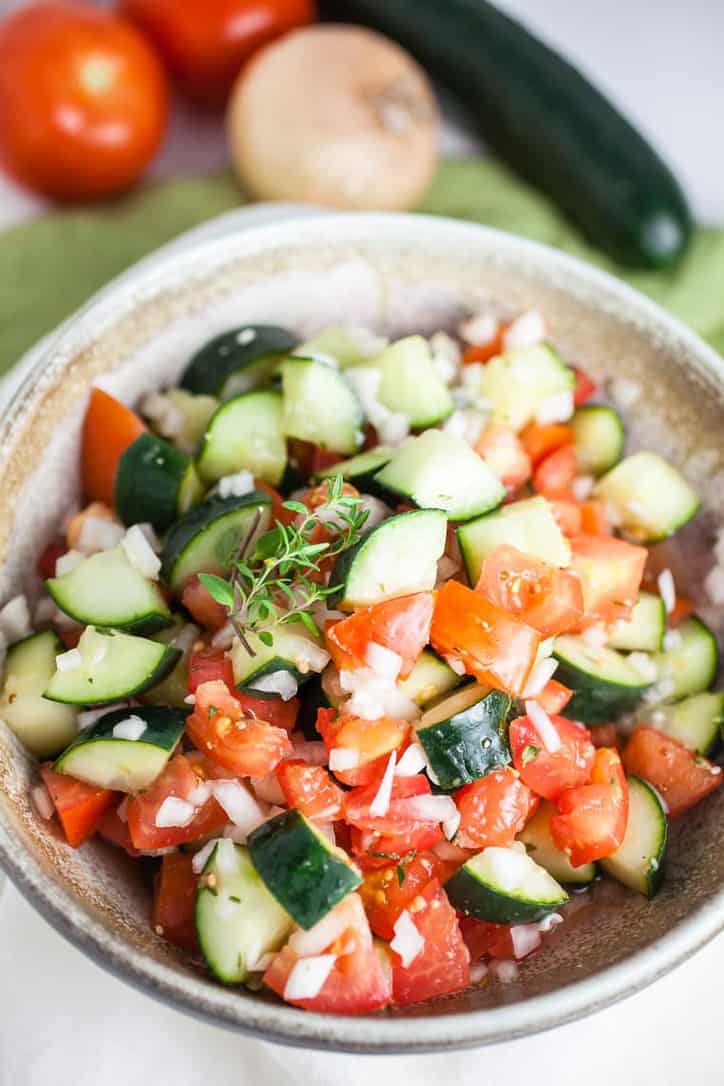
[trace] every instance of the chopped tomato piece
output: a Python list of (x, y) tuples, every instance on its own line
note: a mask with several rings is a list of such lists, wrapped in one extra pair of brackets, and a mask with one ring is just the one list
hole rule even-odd
[(572, 445), (574, 441), (574, 433), (571, 427), (560, 423), (541, 424), (532, 422), (525, 427), (520, 435), (523, 446), (534, 466), (536, 466), (550, 454), (567, 445)]
[(372, 642), (400, 655), (402, 662), (400, 674), (403, 679), (410, 674), (418, 657), (428, 642), (433, 611), (433, 593), (422, 592), (383, 602), (360, 610), (346, 618), (329, 625), (326, 631), (327, 647), (338, 670), (352, 670), (367, 666), (367, 650)]
[(402, 860), (409, 857), (411, 853), (430, 850), (445, 839), (440, 824), (409, 821), (407, 830), (392, 834), (383, 834), (373, 831), (350, 828), (350, 849), (354, 854), (359, 866), (364, 870), (375, 870), (388, 864), (393, 860)]
[[(327, 504), (329, 493), (329, 486), (328, 482), (323, 482), (316, 486), (308, 489), (306, 493), (302, 496), (301, 501), (310, 511), (314, 511)], [(341, 490), (341, 495), (345, 497), (359, 497), (359, 492), (351, 483), (343, 482)], [(335, 455), (335, 459), (332, 460), (332, 464), (338, 462), (339, 457)]]
[(544, 457), (537, 466), (533, 476), (533, 484), (537, 493), (555, 495), (569, 492), (578, 470), (575, 447), (567, 443)]
[(500, 322), (494, 335), (486, 342), (471, 345), (465, 348), (462, 357), (462, 364), (467, 365), (477, 363), (484, 363), (502, 353), (504, 349), (503, 339), (509, 325)]
[[(98, 834), (109, 842), (121, 848), (134, 858), (140, 854), (133, 844), (128, 827), (127, 821), (119, 816), (119, 804), (106, 810), (98, 822), (97, 827)], [(125, 804), (125, 795), (121, 802)]]
[(455, 794), (454, 799), (461, 816), (461, 821), (453, 843), (463, 848), (480, 849), (490, 846), (506, 847), (512, 844), (532, 813), (534, 800), (530, 790), (513, 769), (506, 767), (495, 769), (482, 778), (465, 786)]
[(314, 954), (330, 952), (338, 955), (331, 970), (317, 995), (311, 998), (297, 999), (285, 997), (285, 989), (292, 970), (301, 957), (295, 949), (295, 937), (278, 953), (264, 975), (263, 980), (267, 987), (296, 1006), (321, 1013), (360, 1014), (380, 1009), (389, 1004), (392, 996), (391, 975), (388, 963), (377, 950), (358, 894), (351, 894), (341, 902), (314, 928), (302, 934), (308, 946), (319, 932), (319, 940), (324, 940), (323, 930), (331, 930), (334, 940), (323, 947), (315, 947)]
[(579, 866), (602, 858), (614, 852), (623, 841), (628, 821), (628, 786), (618, 751), (608, 748), (599, 748), (596, 752), (589, 784), (567, 790), (558, 796), (557, 803), (559, 812), (550, 818), (550, 830), (556, 845), (567, 853), (573, 866)]
[(271, 524), (274, 525), (278, 521), (286, 525), (291, 524), (295, 517), (295, 513), (291, 510), (285, 509), (284, 504), (285, 499), (275, 488), (261, 479), (255, 478), (254, 482), (255, 488), (264, 492), (271, 498)]
[(227, 624), (229, 614), (228, 609), (217, 602), (210, 594), (195, 574), (189, 578), (184, 586), (181, 599), (182, 604), (191, 614), (194, 619), (202, 628), (212, 631), (217, 631)]
[(188, 853), (178, 852), (163, 856), (160, 871), (156, 882), (152, 918), (152, 927), (156, 933), (175, 945), (192, 952), (199, 951), (195, 920), (195, 912), (197, 877), (192, 868), (193, 856)]
[(604, 503), (598, 500), (588, 500), (581, 503), (580, 508), (580, 533), (584, 535), (601, 536), (609, 536), (613, 534)]
[(320, 709), (317, 718), (317, 728), (325, 743), (328, 753), (335, 749), (356, 752), (357, 764), (345, 769), (332, 768), (333, 775), (343, 783), (353, 787), (366, 785), (378, 780), (386, 765), (390, 753), (406, 745), (410, 734), (410, 723), (385, 716), (371, 722), (345, 713), (339, 717), (334, 710)]
[(574, 366), (573, 369), (575, 378), (574, 397), (574, 405), (578, 407), (585, 403), (597, 393), (598, 387), (591, 377), (582, 369)]
[(476, 590), (497, 607), (513, 615), (537, 631), (544, 638), (555, 636), (577, 625), (583, 617), (583, 596), (580, 579), (568, 570), (561, 570), (506, 544), (497, 547), (484, 562)]
[(535, 951), (540, 944), (528, 939), (524, 940), (524, 953), (519, 946), (517, 947), (512, 934), (512, 925), (498, 924), (482, 921), (470, 916), (462, 916), (459, 921), (462, 934), (471, 956), (471, 961), (477, 961), (484, 957), (489, 957), (500, 960), (521, 960)]
[(41, 553), (36, 564), (36, 569), (39, 576), (44, 580), (55, 577), (57, 560), (66, 553), (67, 549), (65, 541), (61, 539), (56, 539), (47, 544)]
[(666, 802), (670, 815), (675, 817), (692, 807), (720, 786), (722, 782), (722, 769), (676, 740), (647, 726), (641, 726), (636, 729), (625, 747), (623, 758), (627, 772), (649, 781), (661, 794)]
[(537, 795), (553, 801), (565, 790), (578, 787), (588, 781), (594, 762), (595, 751), (587, 729), (560, 716), (552, 715), (549, 720), (557, 738), (556, 743), (551, 743), (551, 737), (543, 736), (529, 716), (522, 716), (512, 721), (509, 728), (509, 739), (514, 765), (524, 782)]
[(417, 823), (434, 822), (434, 819), (424, 819), (412, 817), (405, 809), (405, 801), (413, 797), (430, 795), (431, 791), (429, 780), (423, 774), (407, 777), (394, 777), (388, 811), (383, 815), (373, 814), (370, 809), (378, 790), (378, 783), (355, 788), (345, 794), (344, 801), (344, 818), (348, 825), (364, 830), (370, 830), (382, 834), (397, 834), (405, 832)]
[(463, 940), (457, 916), (438, 881), (434, 879), (410, 905), (408, 913), (422, 940), (422, 946), (417, 956), (404, 966), (401, 957), (393, 951), (393, 985), (394, 1003), (403, 1006), (461, 990), (468, 986), (470, 956)]
[(674, 627), (693, 614), (695, 610), (695, 603), (689, 598), (677, 593), (676, 599), (673, 610), (668, 614), (668, 625)]
[(114, 503), (115, 477), (118, 463), (123, 453), (146, 429), (142, 421), (133, 411), (99, 388), (93, 388), (83, 424), (81, 458), (82, 490), (88, 499), (104, 502), (111, 507)]
[(492, 423), (485, 428), (475, 446), (475, 451), (490, 467), (509, 491), (516, 490), (531, 478), (532, 467), (530, 458), (514, 430), (498, 423)]
[(510, 617), (506, 612), (492, 604), (479, 593), (455, 581), (448, 581), (437, 594), (431, 630), (431, 641), (435, 650), (444, 655), (449, 654), (459, 659), (467, 671), (483, 682), (517, 695), (522, 692), (534, 662), (540, 638), (539, 633), (531, 627)]
[(547, 498), (554, 516), (563, 534), (570, 538), (581, 534), (582, 514), (580, 505), (572, 494), (564, 492), (557, 495), (548, 494)]
[(271, 772), (291, 749), (291, 743), (285, 730), (246, 714), (244, 707), (238, 698), (231, 695), (222, 681), (205, 682), (196, 689), (194, 710), (187, 720), (187, 734), (196, 747), (234, 775), (262, 777)]
[(580, 576), (583, 588), (584, 612), (587, 620), (609, 622), (630, 618), (640, 587), (648, 554), (645, 547), (633, 545), (615, 538), (581, 536), (571, 541), (572, 553), (571, 568)]
[(175, 797), (188, 802), (205, 776), (200, 765), (180, 753), (170, 759), (160, 775), (146, 791), (129, 797), (126, 808), (128, 827), (134, 847), (143, 851), (153, 851), (201, 839), (220, 830), (228, 821), (227, 816), (214, 798), (210, 798), (196, 808), (196, 813), (186, 826), (157, 826), (156, 817), (166, 798)]
[(561, 713), (570, 700), (573, 695), (573, 691), (561, 683), (554, 679), (550, 679), (546, 684), (540, 694), (536, 695), (535, 699), (542, 709), (549, 714), (556, 714)]
[(195, 693), (199, 686), (207, 682), (222, 681), (230, 692), (234, 692), (234, 679), (232, 662), (230, 656), (220, 650), (203, 649), (192, 654), (189, 660), (188, 675), (188, 688), (190, 693)]
[(401, 860), (398, 864), (387, 860), (384, 866), (376, 870), (368, 870), (359, 891), (373, 933), (390, 941), (394, 935), (394, 925), (400, 915), (425, 888), (433, 878), (444, 879), (445, 864), (432, 852), (426, 851)]
[(73, 847), (78, 847), (94, 833), (103, 814), (112, 804), (117, 797), (117, 793), (107, 789), (101, 789), (78, 780), (66, 774), (54, 772), (49, 764), (41, 767), (40, 774), (51, 797), (68, 843)]
[(208, 682), (222, 681), (229, 692), (240, 705), (244, 715), (291, 732), (295, 725), (300, 705), (300, 699), (295, 697), (286, 701), (276, 696), (257, 696), (235, 688), (232, 664), (230, 657), (222, 651), (203, 650), (191, 656), (189, 664), (189, 676), (188, 685), (190, 693), (195, 693), (198, 687)]
[(615, 748), (618, 744), (618, 734), (616, 724), (607, 724), (597, 725), (591, 728), (589, 734), (594, 747), (608, 747)]
[(324, 767), (308, 764), (302, 759), (287, 759), (279, 764), (276, 769), (276, 775), (288, 806), (299, 810), (308, 818), (323, 821), (334, 821), (342, 817), (344, 794), (340, 788), (335, 784)]

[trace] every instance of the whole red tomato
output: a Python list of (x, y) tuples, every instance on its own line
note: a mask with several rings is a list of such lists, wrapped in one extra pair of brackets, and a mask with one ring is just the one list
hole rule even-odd
[(315, 0), (120, 0), (120, 10), (146, 32), (159, 50), (181, 91), (194, 103), (213, 109), (223, 108), (235, 79), (245, 62), (263, 45), (290, 30), (312, 22), (317, 14)]
[(161, 63), (137, 29), (119, 17), (81, 3), (48, 1), (17, 10), (0, 24), (0, 165), (22, 182), (46, 195), (63, 200), (93, 199), (124, 191), (139, 177), (157, 149), (164, 132), (167, 114), (167, 82)]

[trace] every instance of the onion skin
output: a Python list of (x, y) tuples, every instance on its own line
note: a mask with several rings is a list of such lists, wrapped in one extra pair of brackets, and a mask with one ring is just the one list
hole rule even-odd
[(377, 33), (362, 28), (326, 24), (295, 31), (260, 52), (241, 75), (232, 92), (227, 117), (227, 128), (234, 165), (244, 188), (256, 198), (276, 200), (290, 200), (355, 210), (403, 210), (416, 206), (430, 183), (437, 164), (439, 115), (432, 87), (421, 68), (400, 47)]

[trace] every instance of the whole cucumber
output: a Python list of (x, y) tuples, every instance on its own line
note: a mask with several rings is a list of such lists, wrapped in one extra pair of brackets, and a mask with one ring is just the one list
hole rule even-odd
[(487, 144), (517, 172), (550, 196), (592, 242), (623, 263), (653, 268), (668, 267), (682, 254), (690, 238), (692, 222), (686, 199), (671, 171), (636, 129), (572, 65), (515, 21), (484, 0), (321, 0), (322, 13), (329, 18), (365, 24), (394, 39), (413, 54), (430, 73), (463, 100)]

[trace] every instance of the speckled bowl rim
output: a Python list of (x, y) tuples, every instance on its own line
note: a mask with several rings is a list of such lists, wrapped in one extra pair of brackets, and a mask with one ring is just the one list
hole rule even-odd
[[(314, 1016), (285, 1005), (252, 1000), (180, 972), (138, 951), (95, 919), (22, 848), (14, 848), (8, 825), (0, 823), (0, 864), (26, 899), (54, 928), (99, 965), (149, 995), (205, 1021), (276, 1043), (327, 1050), (367, 1053), (411, 1053), (478, 1046), (528, 1036), (583, 1017), (639, 991), (680, 964), (724, 928), (724, 887), (654, 943), (592, 976), (554, 991), (491, 1009), (418, 1018)], [(476, 224), (426, 216), (368, 213), (332, 214), (301, 223), (295, 220), (254, 227), (242, 233), (199, 241), (182, 254), (174, 243), (141, 262), (101, 290), (53, 335), (14, 395), (0, 426), (0, 447), (41, 389), (52, 379), (94, 331), (120, 315), (167, 277), (176, 279), (180, 271), (220, 265), (236, 256), (283, 245), (342, 246), (383, 234), (390, 243), (424, 248), (427, 239), (465, 245), (466, 238), (504, 255), (506, 261), (545, 270), (547, 277), (569, 293), (598, 296), (607, 309), (622, 313), (651, 336), (677, 345), (682, 358), (724, 386), (724, 361), (684, 325), (630, 287), (606, 273), (549, 247)], [(233, 230), (234, 213), (220, 218)]]

